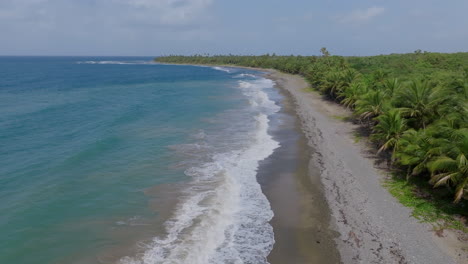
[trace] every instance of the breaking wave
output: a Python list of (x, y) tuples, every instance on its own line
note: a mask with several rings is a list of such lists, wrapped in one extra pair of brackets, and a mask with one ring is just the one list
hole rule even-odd
[[(154, 238), (149, 244), (145, 245), (141, 254), (133, 257), (125, 257), (120, 260), (120, 264), (150, 264), (169, 263), (180, 264), (184, 263), (191, 264), (247, 263), (266, 264), (268, 256), (273, 247), (274, 241), (273, 227), (268, 222), (274, 217), (269, 202), (262, 192), (261, 187), (256, 178), (259, 162), (270, 156), (279, 145), (268, 133), (269, 123), (269, 116), (281, 109), (268, 96), (267, 90), (273, 87), (273, 81), (263, 78), (248, 81), (240, 80), (237, 87), (249, 100), (249, 110), (252, 115), (248, 117), (250, 123), (249, 130), (241, 129), (237, 132), (246, 141), (241, 144), (237, 142), (229, 148), (219, 151), (212, 150), (210, 159), (188, 168), (185, 173), (193, 179), (191, 185), (184, 192), (183, 198), (179, 204), (173, 216), (165, 225), (167, 235)], [(201, 131), (196, 136), (200, 140), (204, 140), (209, 136), (205, 131)], [(181, 148), (198, 149), (202, 146), (190, 144)], [(239, 123), (234, 126), (243, 126)]]
[(77, 64), (98, 64), (123, 65), (135, 65), (142, 64), (140, 65), (156, 64), (155, 62), (149, 61), (78, 61)]
[(225, 72), (230, 73), (232, 72), (232, 69), (227, 68), (223, 67), (215, 66), (217, 67), (213, 67), (211, 68), (216, 70)]

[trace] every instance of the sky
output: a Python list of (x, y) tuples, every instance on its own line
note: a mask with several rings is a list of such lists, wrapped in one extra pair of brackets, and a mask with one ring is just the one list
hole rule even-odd
[(247, 54), (318, 55), (321, 47), (325, 47), (334, 55), (370, 55), (413, 52), (418, 49), (437, 52), (453, 52), (468, 51), (468, 0), (266, 0), (77, 0), (0, 0), (0, 55), (54, 55), (155, 56), (177, 54), (187, 55), (196, 54)]

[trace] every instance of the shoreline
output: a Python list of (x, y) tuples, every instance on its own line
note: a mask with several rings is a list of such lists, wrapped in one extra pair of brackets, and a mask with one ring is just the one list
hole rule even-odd
[[(350, 112), (343, 107), (326, 101), (317, 93), (305, 90), (310, 85), (300, 76), (281, 73), (275, 70), (247, 68), (260, 71), (267, 72), (266, 77), (275, 80), (280, 88), (287, 92), (294, 102), (296, 112), (301, 121), (301, 128), (307, 139), (308, 146), (313, 152), (309, 164), (320, 169), (320, 178), (332, 217), (330, 228), (341, 234), (335, 240), (343, 263), (463, 263), (467, 254), (463, 249), (463, 242), (454, 246), (456, 238), (447, 234), (447, 239), (438, 237), (431, 231), (432, 227), (426, 223), (421, 223), (411, 216), (411, 209), (403, 206), (383, 187), (382, 182), (385, 178), (384, 172), (375, 167), (375, 159), (366, 154), (367, 149), (362, 143), (356, 144), (353, 138), (353, 132), (358, 126), (338, 120), (333, 116), (349, 116)], [(224, 65), (228, 67), (236, 67), (229, 65)]]
[(308, 148), (313, 152), (309, 162), (310, 167), (319, 169), (320, 180), (331, 214), (330, 228), (340, 234), (335, 241), (343, 263), (465, 263), (468, 259), (468, 245), (453, 230), (446, 230), (443, 234), (435, 233), (431, 224), (421, 222), (412, 216), (412, 209), (401, 204), (383, 185), (387, 177), (388, 172), (376, 166), (376, 153), (363, 142), (355, 142), (354, 133), (360, 126), (342, 121), (343, 117), (349, 117), (352, 113), (343, 106), (324, 100), (320, 94), (309, 89), (310, 85), (303, 77), (279, 72), (273, 69), (256, 68), (232, 65), (210, 65), (178, 64), (195, 66), (240, 68), (263, 72), (265, 77), (275, 80), (277, 87), (285, 92), (294, 103), (295, 111), (301, 122), (301, 129), (307, 139)]
[[(329, 238), (333, 238), (335, 244), (330, 246), (337, 249), (342, 263), (463, 263), (468, 260), (468, 245), (450, 230), (444, 230), (443, 234), (433, 232), (433, 226), (427, 223), (422, 223), (412, 216), (412, 209), (404, 206), (383, 186), (389, 172), (377, 167), (374, 151), (364, 142), (355, 142), (354, 133), (360, 126), (341, 120), (352, 115), (349, 110), (338, 104), (324, 100), (320, 94), (309, 89), (309, 83), (301, 76), (282, 73), (277, 70), (229, 65), (210, 65), (176, 64), (194, 66), (239, 68), (253, 70), (264, 73), (263, 77), (274, 80), (277, 88), (292, 104), (293, 114), (300, 122), (298, 130), (306, 137), (304, 144), (309, 152), (307, 173), (309, 183), (319, 178), (314, 184), (320, 185), (331, 218), (326, 229), (339, 234), (333, 237), (333, 232), (328, 233)], [(284, 263), (287, 254), (314, 252), (314, 243), (300, 241), (304, 243), (289, 245), (294, 249), (278, 250), (280, 242), (286, 244), (291, 237), (290, 230), (280, 225), (274, 219), (270, 222), (274, 228), (276, 244), (268, 258), (271, 263)], [(258, 171), (258, 180), (273, 209), (275, 216), (287, 214), (288, 204), (284, 202), (275, 209), (274, 200), (289, 200), (288, 192), (281, 192), (282, 187), (276, 188), (276, 194), (269, 194), (268, 183), (262, 183), (262, 174), (277, 173), (271, 165), (261, 165)], [(310, 258), (297, 263), (339, 263), (322, 260), (315, 262)], [(307, 222), (297, 222), (297, 217), (303, 217), (296, 213), (293, 217), (296, 221), (296, 228), (307, 226)], [(289, 179), (289, 184), (298, 179), (298, 170), (291, 173), (294, 180)], [(264, 163), (273, 158), (273, 153)], [(305, 201), (295, 197), (294, 201)], [(294, 246), (303, 248), (301, 252)], [(303, 237), (311, 234), (307, 233)]]
[(275, 238), (275, 243), (268, 257), (268, 263), (273, 264), (293, 263), (298, 264), (323, 263), (340, 263), (340, 257), (334, 239), (339, 235), (329, 228), (330, 214), (320, 181), (320, 174), (309, 175), (309, 170), (315, 170), (309, 167), (309, 159), (311, 152), (307, 145), (305, 136), (301, 129), (299, 118), (296, 113), (294, 103), (285, 90), (274, 80), (274, 76), (266, 76), (262, 77), (273, 79), (275, 83), (275, 87), (281, 96), (276, 102), (282, 109), (270, 118), (269, 134), (280, 144), (279, 148), (275, 149), (274, 153), (260, 163), (257, 175), (257, 180), (260, 184), (263, 192), (267, 198), (274, 213), (273, 219), (269, 222), (273, 227)]

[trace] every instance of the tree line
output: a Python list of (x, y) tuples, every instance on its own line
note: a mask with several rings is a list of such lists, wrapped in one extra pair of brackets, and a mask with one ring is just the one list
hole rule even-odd
[(409, 54), (396, 54), (362, 57), (331, 56), (324, 47), (321, 56), (281, 56), (267, 54), (260, 56), (239, 56), (231, 55), (217, 56), (167, 56), (155, 58), (156, 62), (171, 63), (230, 65), (275, 69), (287, 73), (301, 75), (316, 89), (329, 99), (341, 104), (353, 110), (354, 119), (370, 132), (370, 140), (375, 144), (377, 153), (387, 154), (392, 167), (404, 172), (407, 177), (420, 177), (426, 179), (437, 190), (448, 191), (455, 203), (468, 198), (468, 53), (458, 53), (448, 54), (417, 51)]

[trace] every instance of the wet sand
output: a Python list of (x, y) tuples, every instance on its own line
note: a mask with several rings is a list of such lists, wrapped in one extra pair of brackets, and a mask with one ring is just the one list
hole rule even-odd
[(294, 105), (289, 95), (282, 90), (283, 100), (277, 102), (283, 109), (270, 122), (271, 127), (269, 132), (281, 145), (272, 155), (261, 163), (257, 177), (260, 184), (271, 205), (274, 215), (271, 223), (275, 233), (275, 245), (268, 258), (271, 264), (293, 263), (297, 264), (332, 263), (340, 263), (339, 256), (334, 240), (338, 234), (330, 229), (330, 213), (323, 193), (318, 170), (309, 163), (311, 152), (305, 137), (300, 128), (299, 119), (294, 110)]

